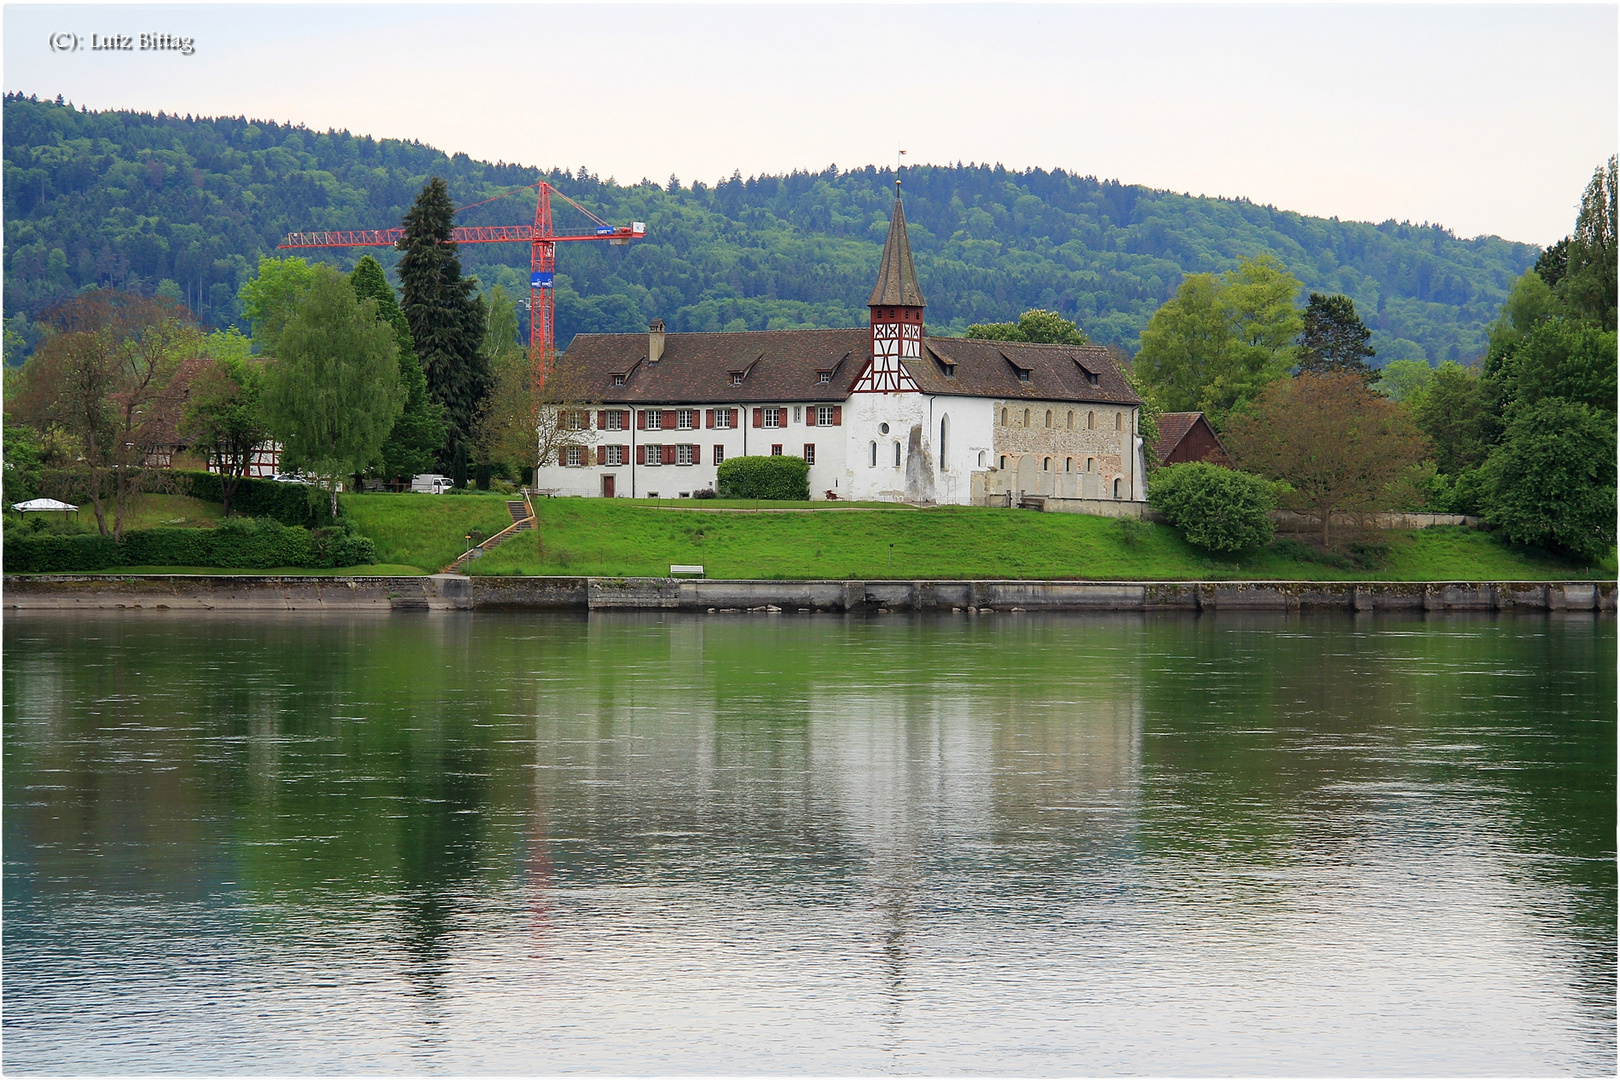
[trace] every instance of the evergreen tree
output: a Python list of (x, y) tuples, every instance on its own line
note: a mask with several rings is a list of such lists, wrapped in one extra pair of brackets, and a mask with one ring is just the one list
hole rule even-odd
[(1336, 371), (1350, 372), (1371, 380), (1376, 374), (1364, 359), (1376, 353), (1369, 343), (1371, 334), (1355, 310), (1353, 301), (1345, 295), (1326, 295), (1312, 291), (1303, 318), (1303, 330), (1300, 337), (1300, 372), (1321, 373)]
[(489, 367), (481, 350), (487, 313), (474, 278), (463, 278), (457, 246), (451, 241), (454, 209), (444, 180), (435, 176), (426, 184), (403, 221), (404, 234), (396, 246), (402, 251), (397, 270), (402, 284), (403, 310), (424, 373), (430, 398), (445, 407), (448, 432), (441, 462), (459, 486), (465, 486), (472, 435), (490, 386)]
[(349, 279), (358, 299), (375, 303), (378, 320), (392, 327), (398, 346), (399, 383), (405, 394), (404, 411), (396, 421), (380, 452), (382, 461), (376, 472), (386, 478), (406, 478), (430, 470), (438, 452), (445, 444), (447, 433), (444, 407), (429, 397), (426, 379), (416, 354), (410, 327), (380, 264), (368, 254), (361, 259)]

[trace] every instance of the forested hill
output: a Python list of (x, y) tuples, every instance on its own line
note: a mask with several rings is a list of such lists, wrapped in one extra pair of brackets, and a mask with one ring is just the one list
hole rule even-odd
[[(27, 319), (87, 284), (173, 293), (215, 326), (236, 319), (238, 286), (289, 230), (396, 226), (427, 176), (444, 176), (459, 206), (543, 178), (611, 222), (646, 221), (648, 239), (623, 248), (597, 243), (565, 245), (559, 252), (557, 307), (560, 343), (577, 332), (639, 329), (655, 316), (679, 330), (861, 325), (893, 198), (893, 172), (872, 167), (689, 184), (619, 184), (590, 175), (481, 162), (411, 142), (373, 139), (237, 118), (199, 119), (126, 112), (91, 112), (13, 95), (4, 100), (5, 309), (9, 327), (35, 337)], [(959, 166), (913, 166), (904, 173), (906, 211), (933, 332), (960, 332), (968, 323), (1011, 320), (1028, 307), (1053, 309), (1077, 321), (1094, 340), (1136, 349), (1138, 332), (1187, 272), (1226, 270), (1241, 255), (1272, 251), (1311, 289), (1347, 293), (1374, 330), (1379, 363), (1400, 357), (1467, 358), (1483, 352), (1484, 332), (1515, 277), (1534, 262), (1538, 248), (1494, 238), (1459, 239), (1441, 227), (1315, 219), (1241, 200), (1194, 197), (1052, 171)], [(526, 244), (464, 246), (463, 263), (484, 282), (527, 294)], [(533, 196), (521, 193), (465, 212), (460, 224), (524, 223), (532, 220)], [(558, 229), (587, 224), (559, 204)], [(361, 251), (318, 254), (348, 268)], [(373, 249), (390, 266), (393, 252)]]

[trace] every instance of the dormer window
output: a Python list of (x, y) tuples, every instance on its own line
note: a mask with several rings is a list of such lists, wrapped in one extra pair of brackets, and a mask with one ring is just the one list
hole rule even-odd
[(742, 385), (744, 378), (744, 373), (739, 371), (734, 371), (730, 373), (730, 381), (731, 385), (735, 386)]
[(1100, 383), (1098, 374), (1085, 367), (1077, 358), (1075, 361), (1077, 366), (1086, 379), (1089, 385), (1096, 386)]
[(829, 384), (831, 380), (832, 374), (831, 370), (822, 370), (817, 373), (818, 378), (817, 380), (819, 384)]
[(625, 385), (627, 377), (626, 373), (614, 373), (611, 375), (612, 385), (616, 387)]
[(1029, 382), (1031, 378), (1032, 369), (1015, 367), (1015, 370), (1018, 380), (1022, 382)]

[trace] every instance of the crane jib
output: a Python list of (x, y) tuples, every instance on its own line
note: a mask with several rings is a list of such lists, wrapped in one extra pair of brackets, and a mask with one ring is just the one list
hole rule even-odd
[[(546, 241), (555, 242), (594, 241), (606, 238), (642, 238), (645, 234), (645, 224), (638, 222), (630, 226), (620, 226), (590, 234), (549, 236), (537, 233), (532, 225), (488, 226), (463, 226), (452, 229), (451, 241), (457, 243), (496, 243)], [(393, 246), (403, 235), (403, 229), (396, 228), (387, 230), (334, 231), (289, 233), (279, 248), (302, 248), (380, 246)]]

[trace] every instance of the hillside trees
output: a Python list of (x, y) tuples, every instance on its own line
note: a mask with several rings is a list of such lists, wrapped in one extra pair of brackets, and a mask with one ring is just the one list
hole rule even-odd
[(425, 375), (430, 397), (445, 408), (448, 435), (440, 458), (458, 487), (465, 486), (475, 430), (490, 384), (488, 362), (482, 351), (487, 310), (483, 299), (476, 294), (477, 280), (463, 277), (456, 245), (451, 241), (454, 209), (444, 179), (435, 176), (425, 185), (403, 222), (404, 234), (396, 245), (402, 253), (397, 268), (402, 288), (402, 307)]
[[(32, 320), (87, 285), (152, 293), (167, 279), (205, 324), (239, 324), (238, 289), (288, 230), (382, 227), (400, 221), (428, 176), (443, 177), (456, 204), (471, 203), (544, 178), (610, 221), (646, 220), (649, 238), (625, 248), (583, 243), (567, 250), (558, 277), (558, 343), (581, 331), (639, 330), (659, 316), (674, 330), (860, 325), (883, 235), (871, 226), (893, 206), (893, 170), (830, 168), (675, 187), (607, 182), (583, 170), (542, 170), (454, 157), (420, 144), (230, 117), (193, 120), (135, 112), (85, 112), (9, 94), (4, 103), (4, 312), (26, 352), (37, 342)], [(1382, 357), (1470, 357), (1483, 351), (1486, 325), (1512, 280), (1536, 259), (1536, 248), (1495, 238), (1459, 239), (1440, 227), (1318, 219), (1238, 199), (1198, 198), (1054, 170), (963, 165), (908, 168), (905, 195), (918, 267), (930, 296), (929, 326), (943, 334), (1045, 308), (1080, 324), (1093, 342), (1135, 346), (1139, 331), (1185, 275), (1230, 270), (1237, 252), (1271, 251), (1313, 290), (1352, 296)], [(463, 272), (515, 292), (528, 289), (527, 253), (518, 244), (463, 248)], [(465, 210), (461, 224), (508, 224), (527, 219), (516, 199)], [(360, 253), (337, 250), (309, 257), (349, 268)], [(386, 269), (396, 253), (377, 253)]]
[(316, 267), (314, 283), (278, 338), (277, 356), (266, 372), (264, 403), (269, 429), (283, 445), (282, 462), (322, 477), (330, 489), (333, 517), (337, 515), (336, 485), (340, 478), (362, 472), (373, 464), (404, 405), (397, 358), (398, 344), (393, 328), (377, 319), (375, 300), (359, 301), (349, 281), (330, 267)]

